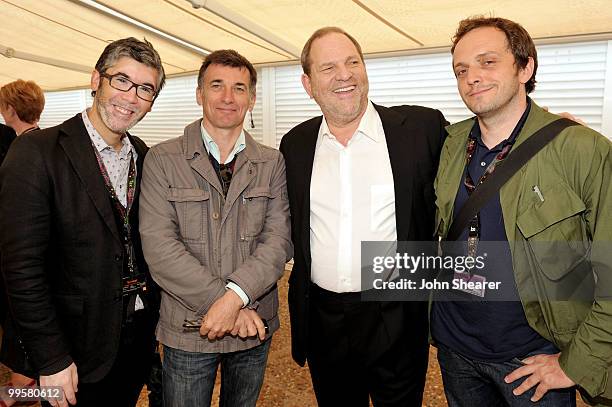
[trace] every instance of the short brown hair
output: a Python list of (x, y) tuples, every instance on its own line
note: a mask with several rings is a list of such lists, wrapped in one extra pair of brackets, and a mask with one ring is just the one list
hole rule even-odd
[(18, 117), (22, 122), (29, 123), (34, 123), (39, 120), (45, 104), (45, 99), (43, 91), (34, 81), (25, 81), (20, 79), (5, 85), (0, 88), (0, 103), (5, 109), (9, 105), (13, 107)]
[[(104, 73), (118, 61), (121, 57), (127, 57), (156, 70), (159, 76), (156, 90), (156, 98), (165, 84), (165, 73), (160, 56), (151, 43), (145, 39), (141, 41), (133, 37), (128, 37), (111, 42), (106, 46), (95, 65), (95, 70), (100, 74)], [(92, 91), (91, 95), (95, 97), (96, 91)]]
[(307, 41), (304, 46), (301, 55), (301, 63), (303, 71), (306, 75), (310, 75), (310, 64), (311, 66), (310, 56), (312, 44), (315, 40), (324, 36), (332, 33), (336, 33), (344, 35), (353, 43), (356, 48), (358, 52), (362, 62), (364, 62), (364, 59), (361, 47), (357, 40), (341, 28), (332, 26), (328, 26), (319, 29), (314, 32)]
[(227, 50), (218, 50), (213, 52), (205, 57), (199, 70), (197, 82), (198, 82), (198, 87), (202, 88), (204, 86), (203, 79), (206, 69), (213, 64), (238, 68), (244, 68), (248, 70), (250, 78), (249, 86), (249, 90), (252, 96), (256, 93), (257, 73), (250, 61), (236, 51), (231, 49)]
[(469, 32), (475, 29), (483, 27), (491, 27), (496, 28), (504, 33), (508, 43), (508, 47), (514, 57), (516, 65), (521, 69), (526, 68), (530, 56), (534, 60), (534, 69), (531, 77), (525, 85), (527, 93), (531, 93), (535, 88), (536, 80), (535, 78), (538, 65), (536, 48), (534, 43), (528, 32), (520, 24), (504, 18), (494, 17), (488, 17), (479, 15), (467, 18), (461, 21), (452, 41), (451, 53), (453, 53), (458, 42)]

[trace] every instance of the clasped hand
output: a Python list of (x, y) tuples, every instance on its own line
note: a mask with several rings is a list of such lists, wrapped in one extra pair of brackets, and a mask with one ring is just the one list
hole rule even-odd
[(225, 294), (214, 303), (202, 319), (202, 324), (200, 328), (200, 335), (208, 337), (209, 340), (219, 339), (228, 334), (243, 338), (252, 337), (258, 335), (261, 341), (265, 339), (265, 327), (263, 322), (255, 310), (246, 308), (242, 308), (243, 304), (239, 296), (232, 290), (228, 290)]

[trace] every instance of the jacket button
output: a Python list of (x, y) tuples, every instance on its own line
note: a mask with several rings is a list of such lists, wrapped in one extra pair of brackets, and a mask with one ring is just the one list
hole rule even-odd
[(115, 261), (119, 261), (121, 260), (121, 256), (118, 254), (116, 255), (115, 256)]
[(216, 220), (219, 218), (219, 214), (216, 212), (215, 211), (212, 215), (212, 217), (215, 221)]

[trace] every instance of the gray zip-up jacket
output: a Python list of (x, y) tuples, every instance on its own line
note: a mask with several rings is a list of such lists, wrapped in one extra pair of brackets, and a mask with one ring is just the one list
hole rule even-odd
[(205, 314), (211, 305), (224, 294), (227, 282), (232, 281), (241, 287), (255, 306), (260, 317), (267, 320), (270, 329), (268, 337), (280, 326), (277, 314), (278, 302), (276, 283), (284, 271), (284, 264), (293, 256), (290, 235), (289, 213), (284, 160), (278, 150), (259, 144), (247, 132), (245, 149), (238, 155), (227, 197), (223, 199), (222, 188), (202, 141), (200, 119), (186, 126), (183, 136), (163, 142), (151, 148), (144, 162), (140, 200), (140, 230), (144, 254), (152, 276), (162, 289), (160, 316), (157, 332), (158, 341), (168, 346), (190, 352), (224, 353), (252, 348), (262, 342), (257, 338), (242, 339), (228, 335), (214, 342), (200, 336), (197, 330), (186, 331), (182, 326), (185, 319), (196, 319)]

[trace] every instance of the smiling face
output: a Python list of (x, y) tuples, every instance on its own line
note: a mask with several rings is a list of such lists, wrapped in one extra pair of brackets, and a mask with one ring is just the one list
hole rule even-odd
[(314, 98), (324, 114), (327, 121), (337, 126), (342, 127), (354, 122), (362, 117), (367, 107), (369, 86), (365, 66), (354, 44), (343, 34), (332, 32), (313, 41), (310, 52), (310, 75), (302, 74), (302, 81), (304, 88), (310, 97)]
[(529, 80), (533, 71), (533, 59), (529, 58), (527, 66), (521, 69), (517, 67), (514, 56), (509, 48), (505, 34), (499, 29), (492, 27), (481, 27), (468, 32), (456, 45), (453, 55), (453, 66), (459, 92), (466, 106), (479, 117), (486, 118), (502, 115), (506, 112), (516, 108), (526, 101), (525, 83)]
[(204, 73), (201, 86), (196, 91), (197, 103), (203, 107), (203, 125), (212, 136), (217, 135), (221, 131), (230, 131), (234, 136), (242, 130), (243, 123), (247, 112), (252, 109), (255, 102), (255, 93), (249, 88), (250, 78), (249, 71), (243, 67), (234, 67), (217, 64), (210, 64)]
[[(90, 87), (96, 92), (90, 115), (93, 124), (97, 131), (103, 135), (111, 133), (122, 136), (128, 130), (140, 121), (151, 109), (153, 103), (137, 98), (135, 87), (126, 92), (115, 89), (111, 87), (107, 78), (102, 78), (99, 72), (93, 71)], [(128, 57), (121, 57), (114, 65), (107, 69), (106, 74), (111, 75), (120, 74), (134, 83), (146, 85), (157, 91), (158, 72), (153, 68), (138, 62)]]

